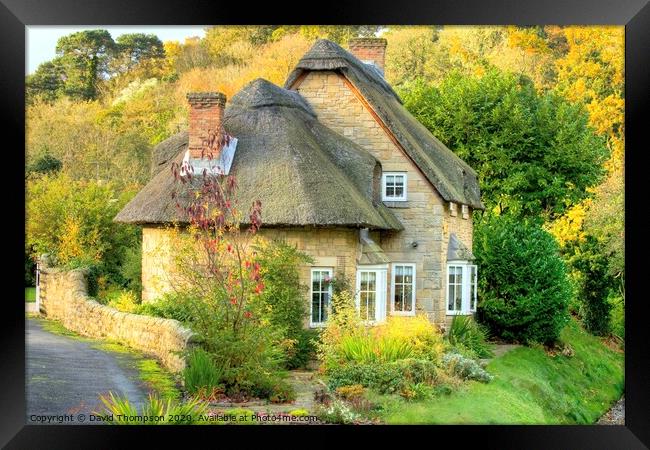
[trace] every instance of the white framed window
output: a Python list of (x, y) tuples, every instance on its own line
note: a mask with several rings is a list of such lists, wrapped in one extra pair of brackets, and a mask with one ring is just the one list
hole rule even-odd
[(412, 263), (396, 263), (392, 265), (391, 290), (392, 295), (391, 304), (391, 313), (395, 315), (415, 315), (416, 269), (416, 265)]
[(447, 264), (447, 315), (467, 315), (476, 311), (477, 299), (477, 266), (471, 264), (460, 262)]
[(382, 174), (382, 201), (407, 201), (407, 174), (404, 172), (388, 172)]
[(324, 326), (327, 321), (332, 293), (332, 287), (329, 281), (332, 278), (333, 268), (311, 268), (311, 291), (310, 314), (310, 326), (315, 327)]
[(356, 280), (356, 303), (360, 318), (365, 322), (369, 324), (381, 323), (385, 320), (386, 312), (387, 277), (388, 265), (379, 265), (375, 266), (367, 265), (358, 266)]

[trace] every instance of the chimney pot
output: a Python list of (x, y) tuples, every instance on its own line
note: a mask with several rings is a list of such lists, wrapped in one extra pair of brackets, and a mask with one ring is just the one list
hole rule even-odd
[(226, 101), (226, 95), (218, 92), (193, 92), (186, 95), (190, 107), (189, 120), (189, 145), (190, 157), (198, 159), (205, 157), (218, 158), (221, 149), (218, 145), (221, 139), (223, 114)]
[(387, 40), (383, 38), (354, 38), (349, 40), (348, 45), (351, 53), (360, 60), (365, 63), (372, 63), (378, 68), (383, 76), (385, 64), (385, 53), (387, 45)]

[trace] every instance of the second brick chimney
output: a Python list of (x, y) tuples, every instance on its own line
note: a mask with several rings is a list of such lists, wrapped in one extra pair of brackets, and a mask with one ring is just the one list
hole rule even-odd
[(360, 60), (365, 63), (370, 63), (375, 65), (383, 75), (384, 72), (385, 60), (385, 53), (387, 44), (387, 40), (383, 38), (354, 38), (348, 41), (348, 46), (351, 53)]
[(187, 99), (190, 105), (189, 120), (189, 149), (191, 158), (218, 158), (221, 149), (218, 143), (221, 141), (223, 113), (226, 101), (226, 95), (216, 92), (187, 93)]

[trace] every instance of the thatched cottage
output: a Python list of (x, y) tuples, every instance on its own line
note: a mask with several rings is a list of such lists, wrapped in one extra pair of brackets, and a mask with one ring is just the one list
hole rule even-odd
[(189, 131), (172, 136), (153, 150), (152, 179), (118, 215), (115, 220), (143, 225), (143, 301), (153, 301), (169, 288), (169, 258), (159, 256), (174, 252), (166, 225), (180, 219), (171, 197), (174, 181), (169, 168), (173, 161), (192, 161), (201, 166), (200, 142), (221, 126), (235, 139), (216, 157), (223, 170), (236, 176), (239, 185), (238, 198), (242, 206), (261, 199), (263, 226), (259, 233), (268, 238), (283, 238), (314, 258), (314, 265), (302, 269), (301, 278), (309, 288), (309, 327), (325, 324), (331, 289), (324, 279), (343, 272), (355, 287), (360, 314), (369, 321), (381, 322), (389, 315), (414, 315), (418, 310), (427, 314), (430, 320), (444, 327), (454, 314), (469, 314), (476, 309), (476, 268), (471, 251), (473, 210), (482, 208), (476, 172), (439, 141), (405, 109), (398, 95), (383, 78), (386, 39), (364, 38), (350, 41), (349, 52), (332, 42), (320, 39), (302, 58), (281, 88), (261, 78), (249, 83), (227, 103), (222, 93), (190, 94)]

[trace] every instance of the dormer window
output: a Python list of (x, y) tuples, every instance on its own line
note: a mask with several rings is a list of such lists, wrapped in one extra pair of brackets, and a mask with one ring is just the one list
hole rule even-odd
[(382, 175), (382, 201), (407, 201), (407, 177), (406, 173), (389, 172)]

